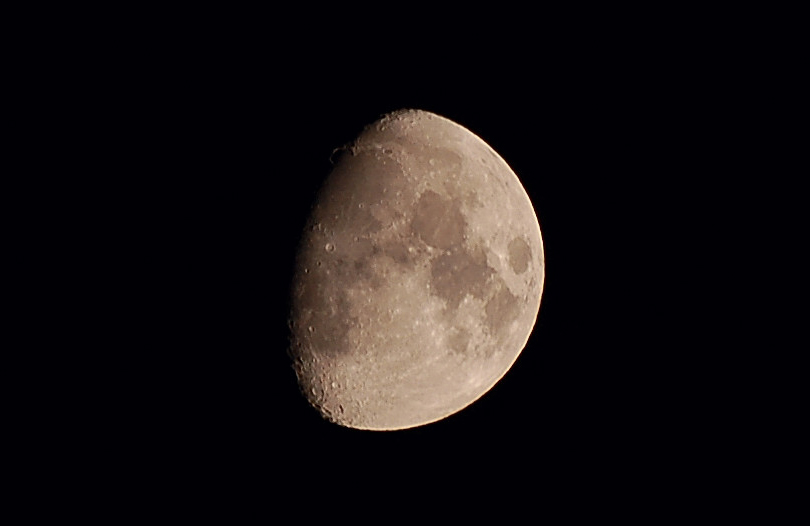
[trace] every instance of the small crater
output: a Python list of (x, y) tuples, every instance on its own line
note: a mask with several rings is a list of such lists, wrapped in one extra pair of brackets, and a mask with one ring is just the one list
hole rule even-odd
[(325, 246), (325, 250), (328, 252), (332, 252), (335, 250), (335, 246), (331, 243), (327, 243)]

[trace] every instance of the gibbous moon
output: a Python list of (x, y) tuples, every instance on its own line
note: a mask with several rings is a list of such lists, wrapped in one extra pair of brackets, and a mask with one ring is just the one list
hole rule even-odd
[(326, 419), (346, 427), (373, 430), (394, 430), (429, 424), (459, 411), (486, 393), (511, 367), (526, 344), (537, 318), (544, 281), (544, 255), (540, 227), (530, 200), (515, 173), (491, 147), (467, 129), (443, 117), (421, 110), (404, 110), (389, 114), (367, 127), (343, 152), (318, 193), (300, 244), (291, 293), (291, 356), (301, 390)]

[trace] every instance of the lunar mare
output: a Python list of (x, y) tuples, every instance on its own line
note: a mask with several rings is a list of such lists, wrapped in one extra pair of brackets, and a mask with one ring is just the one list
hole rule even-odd
[(512, 366), (527, 342), (539, 310), (544, 278), (544, 254), (540, 228), (529, 197), (509, 165), (478, 136), (448, 119), (421, 110), (404, 110), (387, 115), (369, 126), (344, 151), (318, 193), (300, 245), (292, 289), (290, 353), (301, 390), (325, 418), (346, 427), (376, 430), (402, 429), (434, 422), (463, 409), (487, 392)]

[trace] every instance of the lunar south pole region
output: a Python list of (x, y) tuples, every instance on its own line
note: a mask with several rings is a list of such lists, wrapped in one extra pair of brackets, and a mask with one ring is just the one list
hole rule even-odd
[(371, 430), (393, 430), (425, 425), (456, 413), (482, 396), (506, 374), (525, 346), (538, 315), (544, 280), (544, 252), (539, 224), (528, 195), (509, 165), (479, 137), (457, 123), (424, 110), (402, 110), (381, 117), (335, 155), (335, 165), (317, 194), (298, 249), (291, 291), (290, 354), (301, 391), (325, 419), (346, 427)]

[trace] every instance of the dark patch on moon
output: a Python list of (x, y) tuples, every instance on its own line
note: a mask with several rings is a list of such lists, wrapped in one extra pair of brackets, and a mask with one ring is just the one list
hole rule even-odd
[(478, 194), (474, 191), (468, 191), (463, 194), (463, 201), (465, 205), (469, 208), (482, 208), (483, 204), (479, 198), (478, 199)]
[(382, 253), (394, 260), (398, 264), (410, 266), (415, 260), (414, 256), (408, 249), (407, 242), (396, 240), (398, 241), (385, 243), (382, 247)]
[(376, 252), (377, 249), (373, 240), (366, 238), (362, 238), (358, 236), (350, 243), (345, 252), (348, 256), (354, 259), (362, 259), (367, 258)]
[(459, 354), (464, 354), (467, 350), (471, 336), (470, 332), (462, 328), (455, 328), (449, 336), (448, 343), (452, 351)]
[(375, 274), (370, 264), (370, 259), (361, 259), (359, 260), (355, 260), (353, 264), (354, 268), (354, 273), (359, 279), (364, 280), (371, 280), (374, 278)]
[(476, 250), (468, 251), (464, 250), (441, 255), (434, 259), (431, 265), (432, 291), (446, 301), (448, 309), (456, 309), (465, 296), (469, 294), (478, 299), (483, 299), (488, 279), (494, 274), (494, 270), (487, 265), (485, 252), (480, 247)]
[(508, 248), (509, 259), (510, 265), (515, 273), (520, 274), (526, 271), (529, 262), (531, 258), (531, 250), (528, 244), (521, 238), (515, 238), (509, 243)]
[(412, 227), (414, 234), (420, 237), (427, 244), (440, 249), (448, 249), (462, 243), (466, 222), (457, 204), (448, 199), (444, 199), (437, 193), (431, 190), (427, 190), (421, 196), (416, 206)]
[(516, 297), (511, 293), (502, 279), (498, 278), (499, 286), (497, 291), (487, 303), (485, 307), (485, 323), (491, 335), (504, 336), (501, 333), (508, 328), (519, 313), (519, 304)]
[[(340, 283), (344, 283), (349, 285), (353, 285), (357, 282), (361, 281), (365, 282), (373, 288), (379, 285), (380, 279), (374, 267), (374, 256), (380, 251), (375, 242), (369, 239), (357, 237), (354, 241), (350, 242), (344, 251), (343, 251), (347, 260), (347, 264), (351, 264), (353, 270), (345, 269), (345, 271), (336, 273)], [(335, 265), (344, 271), (339, 258)]]

